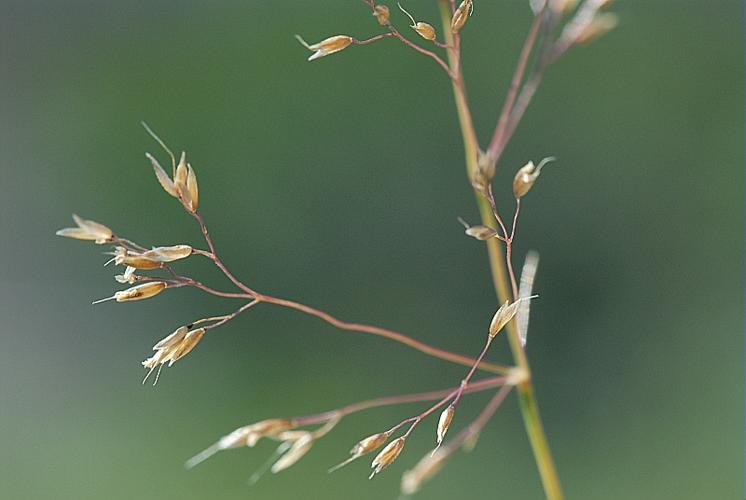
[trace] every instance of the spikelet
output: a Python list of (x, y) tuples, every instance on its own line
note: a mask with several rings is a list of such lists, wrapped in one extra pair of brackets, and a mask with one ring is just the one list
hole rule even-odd
[(113, 231), (104, 225), (90, 220), (83, 219), (77, 215), (73, 214), (73, 219), (78, 227), (74, 228), (65, 228), (57, 231), (55, 235), (76, 239), (93, 241), (97, 244), (104, 244), (110, 242), (113, 238)]
[(428, 23), (415, 21), (412, 15), (404, 9), (400, 3), (398, 3), (399, 8), (409, 17), (412, 23), (411, 28), (416, 32), (424, 39), (430, 41), (435, 41), (437, 35), (434, 27)]
[(411, 495), (417, 492), (421, 488), (422, 484), (434, 476), (444, 465), (447, 455), (443, 450), (438, 450), (431, 454), (425, 455), (415, 466), (414, 468), (405, 472), (402, 477), (401, 488), (402, 495)]
[(473, 0), (463, 0), (458, 7), (454, 13), (451, 23), (451, 30), (454, 34), (458, 33), (462, 29), (469, 17), (473, 11)]
[(497, 311), (493, 317), (489, 327), (489, 337), (494, 338), (504, 326), (510, 322), (517, 313), (521, 302), (530, 300), (539, 296), (535, 295), (530, 297), (520, 298), (511, 304), (507, 300)]
[(305, 455), (310, 449), (314, 442), (314, 437), (312, 433), (304, 431), (302, 431), (291, 441), (285, 441), (285, 443), (293, 442), (290, 447), (272, 466), (270, 471), (273, 473), (277, 473), (293, 465)]
[(294, 422), (290, 419), (268, 419), (241, 427), (224, 436), (212, 445), (196, 455), (186, 462), (185, 467), (192, 468), (213, 455), (219, 451), (246, 446), (252, 447), (263, 437), (274, 437), (295, 427)]
[(353, 38), (346, 35), (336, 35), (323, 40), (315, 44), (309, 45), (303, 38), (295, 34), (295, 38), (305, 47), (314, 53), (307, 59), (310, 61), (338, 52), (346, 48), (353, 43)]
[(555, 160), (554, 156), (542, 159), (538, 166), (535, 166), (532, 160), (518, 170), (514, 178), (513, 185), (513, 191), (515, 199), (519, 199), (527, 194), (540, 174), (543, 167), (548, 163)]
[(372, 471), (369, 477), (370, 480), (377, 474), (382, 471), (397, 459), (404, 447), (406, 439), (406, 437), (401, 436), (390, 443), (375, 457), (371, 465)]
[(150, 160), (159, 183), (168, 194), (176, 198), (180, 197), (179, 196), (174, 183), (172, 180), (154, 157), (148, 153), (146, 153), (146, 157)]
[(456, 219), (464, 226), (465, 230), (465, 234), (478, 240), (483, 241), (496, 237), (498, 237), (497, 231), (493, 228), (487, 226), (481, 225), (472, 226), (461, 218), (460, 217)]
[(345, 466), (358, 458), (379, 448), (387, 441), (391, 434), (390, 432), (383, 432), (381, 433), (373, 434), (361, 440), (352, 447), (350, 451), (350, 457), (341, 463), (329, 469), (329, 472), (333, 472)]
[(381, 26), (388, 26), (390, 22), (390, 11), (388, 6), (384, 5), (375, 5), (373, 15)]
[(142, 254), (142, 256), (158, 262), (167, 263), (186, 258), (190, 256), (193, 252), (193, 248), (189, 245), (182, 244), (178, 245), (160, 247), (156, 247)]
[(580, 30), (579, 30), (575, 40), (579, 44), (586, 44), (593, 41), (612, 30), (618, 23), (618, 16), (613, 13), (606, 12), (597, 14), (591, 21)]
[[(154, 345), (155, 354), (141, 363), (149, 371), (142, 382), (144, 384), (155, 369), (159, 367), (159, 371), (167, 362), (169, 367), (190, 352), (200, 341), (203, 337), (206, 330), (204, 328), (200, 328), (190, 331), (187, 326), (181, 326), (172, 333)], [(153, 385), (159, 380), (157, 375)]]
[(190, 163), (188, 165), (188, 169), (186, 185), (190, 200), (190, 207), (192, 212), (196, 211), (198, 207), (199, 197), (198, 186), (196, 174)]
[(453, 404), (449, 404), (443, 411), (440, 416), (437, 427), (436, 437), (437, 447), (441, 445), (453, 419), (455, 412), (455, 408)]
[(94, 301), (93, 304), (97, 304), (105, 301), (114, 300), (117, 302), (122, 302), (142, 300), (152, 297), (160, 293), (168, 287), (168, 283), (161, 281), (153, 281), (131, 287), (121, 291), (116, 292), (113, 296)]

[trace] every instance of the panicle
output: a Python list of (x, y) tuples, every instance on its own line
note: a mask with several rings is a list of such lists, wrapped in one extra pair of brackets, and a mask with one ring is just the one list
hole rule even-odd
[(314, 53), (307, 59), (310, 61), (338, 52), (346, 48), (354, 42), (353, 38), (346, 35), (336, 35), (325, 39), (315, 44), (310, 45), (301, 37), (299, 35), (295, 35), (296, 39), (305, 47)]
[(87, 220), (82, 218), (77, 215), (73, 214), (73, 219), (77, 226), (74, 228), (65, 228), (57, 231), (55, 235), (76, 239), (93, 241), (97, 244), (104, 244), (112, 241), (114, 236), (112, 230), (106, 226), (91, 220)]
[(400, 454), (405, 444), (406, 438), (405, 436), (401, 436), (390, 443), (375, 457), (371, 465), (373, 470), (368, 479), (370, 479), (383, 470), (396, 460)]

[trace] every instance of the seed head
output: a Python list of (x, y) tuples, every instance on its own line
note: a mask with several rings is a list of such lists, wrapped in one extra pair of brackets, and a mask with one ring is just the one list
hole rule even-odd
[(520, 199), (527, 194), (540, 174), (543, 167), (548, 163), (555, 160), (554, 156), (542, 159), (538, 166), (535, 166), (532, 160), (518, 170), (514, 178), (513, 185), (513, 192), (516, 199)]
[(451, 404), (444, 409), (439, 418), (437, 429), (437, 446), (441, 445), (455, 414), (455, 407)]
[(73, 219), (78, 227), (61, 229), (56, 232), (56, 235), (75, 239), (94, 241), (97, 244), (104, 244), (111, 241), (113, 237), (113, 232), (108, 227), (94, 221), (84, 219), (74, 214)]
[(385, 26), (389, 25), (390, 19), (390, 11), (387, 5), (375, 5), (373, 15), (381, 26)]
[(375, 458), (370, 466), (374, 469), (369, 478), (370, 479), (382, 471), (397, 459), (401, 452), (405, 444), (406, 437), (402, 436), (389, 443)]
[(434, 476), (444, 465), (447, 454), (441, 450), (437, 450), (435, 453), (426, 455), (418, 462), (414, 468), (405, 472), (402, 477), (401, 490), (402, 494), (407, 495), (411, 495), (417, 492), (421, 488), (422, 484)]
[(346, 35), (338, 35), (330, 37), (315, 44), (309, 45), (303, 38), (298, 35), (295, 35), (296, 39), (305, 47), (309, 50), (315, 52), (307, 59), (310, 61), (338, 52), (346, 48), (353, 43), (353, 38)]
[(458, 7), (454, 13), (451, 23), (451, 31), (455, 34), (459, 32), (462, 29), (469, 17), (473, 12), (473, 0), (463, 0)]
[(434, 41), (437, 35), (434, 27), (428, 23), (415, 21), (412, 15), (404, 9), (400, 3), (398, 3), (399, 8), (409, 17), (412, 23), (410, 27), (420, 35), (424, 39), (430, 41)]

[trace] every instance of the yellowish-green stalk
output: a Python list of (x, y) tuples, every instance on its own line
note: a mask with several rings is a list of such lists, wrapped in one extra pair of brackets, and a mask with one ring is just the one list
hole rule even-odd
[[(511, 321), (507, 330), (508, 341), (514, 358), (518, 367), (524, 371), (525, 379), (517, 385), (519, 400), (525, 427), (531, 444), (546, 496), (550, 500), (560, 500), (564, 498), (560, 482), (540, 417), (538, 406), (532, 385), (530, 367), (516, 328), (515, 321)], [(467, 173), (470, 179), (477, 167), (479, 145), (468, 104), (460, 59), (450, 27), (451, 17), (450, 6), (448, 0), (440, 0), (441, 17), (447, 45), (451, 47), (448, 51), (449, 62), (455, 78), (452, 83), (464, 144)], [(510, 298), (510, 294), (503, 252), (497, 239), (489, 239), (487, 243), (491, 272), (499, 303), (503, 303)], [(477, 200), (483, 225), (494, 226), (496, 222), (488, 202), (477, 194)]]

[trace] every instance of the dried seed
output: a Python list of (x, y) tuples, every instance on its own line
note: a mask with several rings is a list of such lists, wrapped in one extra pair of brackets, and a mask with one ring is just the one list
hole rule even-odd
[(576, 43), (581, 44), (586, 44), (596, 39), (610, 31), (618, 25), (618, 17), (615, 13), (597, 13), (594, 17), (583, 29), (578, 32), (576, 39)]
[(189, 257), (192, 254), (193, 250), (192, 246), (181, 244), (183, 245), (177, 245), (161, 247), (156, 247), (140, 255), (157, 262), (166, 263), (171, 262)]
[(437, 429), (437, 446), (441, 445), (455, 414), (455, 407), (451, 404), (445, 409), (444, 409), (439, 418)]
[(493, 317), (489, 327), (489, 333), (490, 337), (494, 337), (504, 326), (510, 322), (517, 313), (520, 305), (522, 301), (526, 301), (538, 297), (538, 295), (522, 298), (521, 298), (512, 303), (506, 300), (506, 301), (497, 311)]
[(303, 435), (294, 441), (292, 445), (286, 453), (272, 465), (271, 470), (272, 473), (277, 473), (293, 465), (309, 451), (313, 444), (314, 438), (312, 434), (308, 432), (303, 432)]
[(451, 23), (451, 30), (454, 34), (459, 32), (463, 27), (473, 11), (473, 0), (463, 0), (458, 7), (454, 13)]
[(182, 340), (175, 347), (175, 348), (168, 358), (170, 359), (169, 366), (183, 357), (191, 351), (200, 341), (203, 337), (205, 332), (205, 328), (199, 328), (188, 332)]
[(296, 39), (305, 47), (309, 50), (315, 52), (307, 59), (310, 61), (338, 52), (346, 48), (353, 43), (353, 38), (346, 35), (338, 35), (330, 37), (310, 46), (303, 38), (298, 35), (295, 35)]
[(538, 166), (535, 166), (532, 160), (518, 170), (514, 178), (513, 185), (513, 192), (516, 199), (520, 199), (527, 194), (540, 174), (543, 167), (548, 163), (555, 160), (554, 156), (542, 159)]
[(406, 14), (410, 19), (412, 23), (411, 28), (419, 34), (422, 38), (433, 42), (436, 38), (436, 32), (434, 27), (428, 23), (415, 21), (412, 15), (404, 9), (400, 3), (398, 3), (400, 10)]
[(70, 238), (93, 241), (97, 244), (102, 244), (110, 242), (113, 237), (113, 231), (104, 225), (91, 220), (87, 220), (73, 214), (73, 219), (78, 227), (76, 228), (65, 228), (57, 231), (56, 235)]
[(146, 153), (146, 157), (150, 160), (156, 175), (158, 181), (165, 191), (170, 195), (178, 199), (178, 194), (175, 187), (174, 183), (165, 171), (154, 157), (148, 153)]
[(497, 231), (490, 227), (482, 225), (475, 225), (477, 226), (472, 226), (466, 229), (465, 232), (467, 235), (481, 241), (485, 241), (497, 236)]
[(189, 194), (191, 203), (191, 211), (193, 212), (197, 210), (199, 198), (197, 178), (193, 168), (188, 163), (187, 186), (187, 190)]
[(189, 329), (185, 326), (181, 326), (172, 333), (167, 336), (161, 340), (153, 346), (153, 350), (159, 350), (167, 348), (172, 346), (182, 341), (186, 335)]
[(370, 479), (383, 470), (396, 460), (404, 447), (406, 438), (402, 436), (389, 443), (374, 459), (370, 467), (374, 469), (369, 478)]
[(381, 26), (385, 26), (389, 25), (390, 17), (390, 12), (389, 8), (385, 5), (375, 5), (373, 15)]
[(418, 462), (414, 468), (404, 473), (402, 477), (401, 490), (402, 494), (407, 495), (411, 495), (417, 492), (421, 488), (422, 484), (434, 476), (443, 466), (447, 457), (445, 452), (439, 450), (431, 455), (426, 455)]
[(154, 296), (158, 294), (162, 291), (167, 288), (167, 283), (160, 281), (153, 281), (134, 286), (125, 290), (119, 291), (110, 297), (94, 301), (93, 304), (97, 304), (103, 302), (111, 300), (115, 300), (119, 302), (133, 301), (146, 299)]

